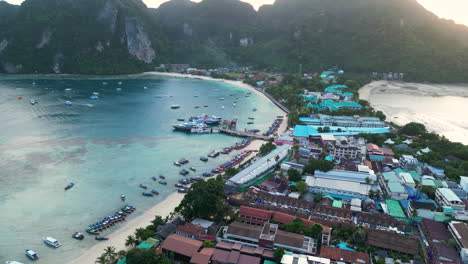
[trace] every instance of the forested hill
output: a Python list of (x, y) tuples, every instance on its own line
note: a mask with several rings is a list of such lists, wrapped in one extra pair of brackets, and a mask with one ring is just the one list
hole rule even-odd
[[(43, 73), (84, 73), (107, 74), (143, 71), (155, 63), (164, 61), (167, 54), (167, 45), (160, 33), (159, 26), (154, 16), (141, 0), (26, 0), (10, 17), (0, 16), (0, 67), (4, 72), (15, 73), (30, 73), (34, 72)], [(0, 4), (0, 14), (12, 9), (11, 5)]]
[[(206, 0), (196, 3), (185, 0), (172, 0), (163, 4), (157, 9), (149, 9), (139, 0), (27, 0), (19, 9), (0, 2), (0, 70), (23, 72), (60, 72), (115, 73), (134, 72), (153, 68), (161, 63), (187, 63), (201, 67), (213, 67), (239, 65), (251, 65), (276, 71), (297, 72), (300, 63), (304, 71), (316, 71), (336, 64), (348, 71), (362, 73), (390, 71), (406, 73), (406, 80), (442, 82), (468, 82), (468, 28), (436, 17), (413, 0), (278, 0), (272, 5), (264, 5), (257, 13), (249, 4), (236, 0)], [(11, 11), (8, 16), (1, 16), (7, 9)]]

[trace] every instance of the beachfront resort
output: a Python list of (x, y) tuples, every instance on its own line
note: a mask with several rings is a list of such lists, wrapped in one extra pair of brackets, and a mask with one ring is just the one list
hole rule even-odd
[[(325, 89), (321, 92), (305, 92), (297, 95), (303, 100), (302, 107), (309, 110), (309, 114), (291, 122), (291, 113), (286, 111), (282, 127), (274, 123), (266, 141), (254, 137), (262, 131), (243, 131), (237, 135), (233, 126), (224, 131), (236, 136), (252, 135), (231, 149), (247, 149), (251, 141), (262, 143), (258, 151), (224, 164), (203, 176), (208, 181), (185, 181), (183, 188), (186, 195), (175, 212), (160, 220), (145, 237), (139, 234), (130, 246), (127, 256), (118, 260), (118, 264), (135, 263), (136, 255), (149, 250), (158, 254), (171, 263), (194, 263), (198, 264), (221, 263), (257, 264), (330, 263), (460, 263), (468, 261), (468, 210), (468, 177), (451, 173), (426, 161), (429, 155), (437, 154), (423, 134), (410, 133), (412, 126), (398, 128), (375, 115), (372, 111), (363, 110), (355, 94), (344, 92), (346, 85), (335, 84), (341, 73), (332, 70), (323, 73)], [(255, 80), (256, 92), (267, 93), (264, 80), (272, 77), (266, 74), (254, 73), (237, 76), (242, 80)], [(341, 110), (371, 113), (372, 116), (360, 115), (334, 115)], [(453, 164), (462, 160), (450, 155), (443, 158), (444, 162)], [(209, 185), (213, 193), (204, 198), (204, 185)], [(304, 74), (303, 79), (313, 78), (319, 74)], [(288, 109), (280, 99), (274, 103), (281, 105), (281, 109)], [(198, 74), (209, 75), (209, 70), (202, 70)], [(202, 201), (217, 204), (212, 206)]]

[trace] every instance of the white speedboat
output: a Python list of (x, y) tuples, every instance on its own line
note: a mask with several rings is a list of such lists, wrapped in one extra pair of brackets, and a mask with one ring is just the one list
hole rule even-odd
[(62, 244), (55, 239), (51, 237), (44, 237), (42, 238), (44, 242), (44, 243), (48, 245), (49, 246), (56, 248), (60, 247), (61, 245)]
[(39, 257), (33, 250), (27, 249), (25, 251), (26, 256), (32, 260), (38, 260), (39, 258)]
[(171, 109), (176, 109), (180, 108), (180, 106), (176, 104), (174, 105), (173, 106), (172, 104)]
[(14, 261), (6, 261), (5, 264), (25, 264), (20, 262)]

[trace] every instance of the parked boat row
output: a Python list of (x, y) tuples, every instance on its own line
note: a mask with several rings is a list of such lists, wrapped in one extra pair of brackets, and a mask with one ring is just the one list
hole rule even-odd
[(244, 151), (239, 154), (235, 155), (234, 158), (227, 162), (223, 164), (218, 167), (211, 170), (212, 175), (213, 174), (216, 174), (224, 172), (227, 169), (240, 163), (246, 157), (252, 152), (250, 151)]
[(121, 208), (121, 211), (117, 211), (114, 215), (105, 217), (102, 220), (90, 225), (86, 228), (86, 232), (92, 235), (98, 235), (104, 230), (112, 226), (117, 223), (125, 220), (127, 215), (133, 213), (136, 208), (133, 206), (128, 204)]
[(264, 136), (268, 136), (274, 134), (279, 128), (283, 121), (283, 117), (282, 116), (278, 116), (276, 120), (274, 121), (272, 125), (267, 132), (263, 133)]

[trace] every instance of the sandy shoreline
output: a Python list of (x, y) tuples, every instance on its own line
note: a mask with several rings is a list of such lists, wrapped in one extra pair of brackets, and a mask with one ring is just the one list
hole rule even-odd
[(425, 124), (428, 130), (443, 135), (452, 141), (468, 144), (468, 120), (464, 115), (468, 110), (468, 84), (442, 84), (420, 83), (413, 83), (382, 81), (375, 81), (363, 87), (359, 91), (360, 99), (368, 101), (372, 107), (383, 112), (387, 116), (387, 120), (395, 123), (399, 125), (404, 125), (411, 122), (416, 122)]
[[(98, 257), (104, 252), (105, 248), (111, 246), (115, 247), (117, 252), (121, 250), (126, 250), (125, 242), (127, 237), (134, 234), (135, 229), (148, 226), (157, 214), (158, 215), (164, 218), (170, 215), (183, 199), (184, 194), (175, 192), (151, 208), (147, 210), (142, 214), (126, 222), (121, 226), (110, 234), (110, 240), (100, 242), (88, 249), (80, 256), (69, 262), (71, 264), (93, 264)], [(147, 74), (171, 77), (199, 79), (213, 81), (224, 82), (229, 83), (256, 93), (267, 100), (270, 100), (264, 94), (258, 91), (253, 87), (240, 81), (214, 79), (209, 77), (171, 73), (147, 72)], [(267, 142), (260, 140), (253, 140), (251, 144), (245, 149), (250, 150), (259, 150), (262, 144)], [(283, 133), (287, 128), (288, 118), (285, 112), (284, 120), (278, 131)], [(257, 154), (256, 153), (254, 152), (245, 158), (245, 162)], [(273, 116), (272, 121), (275, 120)], [(233, 152), (238, 153), (239, 151)]]

